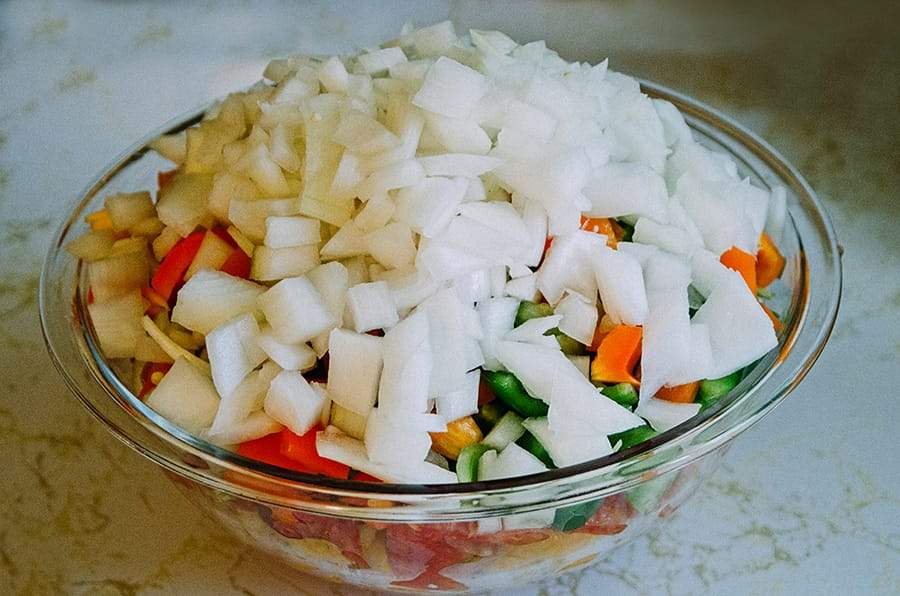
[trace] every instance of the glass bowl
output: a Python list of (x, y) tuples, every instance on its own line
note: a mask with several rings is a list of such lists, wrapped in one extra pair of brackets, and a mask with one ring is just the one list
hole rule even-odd
[(163, 132), (173, 132), (194, 124), (204, 115), (202, 109), (179, 118), (132, 146), (79, 196), (55, 237), (42, 272), (39, 301), (43, 334), (53, 362), (74, 394), (117, 438), (154, 462), (205, 512), (254, 547), (303, 572), (366, 588), (420, 591), (481, 590), (535, 581), (589, 564), (656, 525), (676, 510), (716, 468), (732, 440), (772, 410), (804, 377), (823, 348), (836, 318), (841, 288), (840, 250), (826, 212), (801, 174), (764, 141), (730, 119), (696, 101), (646, 81), (644, 92), (670, 101), (682, 111), (698, 142), (733, 156), (742, 175), (767, 188), (778, 184), (787, 188), (789, 216), (781, 246), (788, 263), (776, 290), (776, 308), (786, 319), (777, 348), (757, 363), (733, 391), (697, 416), (647, 442), (603, 458), (526, 477), (457, 485), (405, 485), (360, 483), (311, 476), (250, 460), (191, 436), (157, 415), (127, 389), (128, 371), (103, 359), (87, 316), (84, 268), (63, 249), (64, 244), (85, 230), (84, 214), (100, 208), (107, 193), (156, 188), (156, 173), (169, 165), (145, 147), (147, 142)]

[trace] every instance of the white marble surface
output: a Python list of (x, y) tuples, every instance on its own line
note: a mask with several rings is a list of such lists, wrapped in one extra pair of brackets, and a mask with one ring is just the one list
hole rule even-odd
[(857, 9), (813, 3), (766, 3), (738, 11), (718, 4), (645, 2), (459, 3), (455, 2), (306, 4), (197, 2), (187, 9), (165, 2), (20, 2), (0, 3), (0, 381), (0, 593), (202, 594), (340, 592), (311, 579), (298, 580), (250, 553), (200, 517), (148, 462), (115, 441), (69, 395), (46, 357), (38, 329), (35, 294), (39, 268), (51, 231), (68, 203), (98, 170), (145, 132), (210, 98), (255, 80), (267, 58), (298, 51), (336, 52), (393, 36), (407, 18), (423, 24), (451, 16), (460, 26), (501, 27), (525, 40), (545, 37), (569, 58), (612, 58), (612, 66), (662, 82), (707, 101), (762, 133), (806, 174), (828, 205), (845, 248), (845, 298), (835, 334), (814, 370), (782, 407), (736, 442), (723, 467), (664, 527), (586, 571), (519, 591), (526, 594), (728, 593), (733, 594), (900, 594), (900, 461), (896, 454), (900, 374), (900, 197), (898, 93), (900, 78), (897, 8), (869, 3)]

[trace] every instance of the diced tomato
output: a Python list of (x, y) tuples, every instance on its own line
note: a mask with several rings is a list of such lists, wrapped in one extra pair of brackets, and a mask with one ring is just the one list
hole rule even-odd
[(178, 173), (178, 168), (176, 168), (171, 170), (158, 172), (157, 177), (157, 183), (160, 190), (167, 186)]
[(347, 479), (350, 470), (347, 465), (322, 457), (318, 453), (316, 447), (316, 434), (323, 429), (319, 426), (315, 426), (303, 435), (298, 435), (286, 428), (281, 431), (280, 438), (280, 454), (294, 461), (316, 473), (335, 478)]
[(617, 534), (625, 530), (629, 521), (636, 513), (623, 494), (617, 494), (606, 498), (592, 517), (580, 528), (574, 531), (596, 535), (610, 535)]
[(410, 577), (411, 579), (394, 581), (390, 585), (424, 590), (465, 590), (466, 586), (441, 574), (440, 571), (451, 565), (465, 561), (468, 556), (465, 551), (451, 544), (454, 538), (466, 539), (458, 534), (459, 529), (470, 536), (471, 532), (470, 524), (462, 524), (462, 528), (456, 528), (459, 524), (392, 524), (387, 527), (385, 535), (387, 555), (392, 570), (398, 577)]
[(297, 539), (312, 538), (329, 541), (334, 544), (355, 568), (368, 568), (369, 566), (363, 555), (363, 551), (360, 539), (360, 529), (363, 524), (357, 521), (326, 517), (278, 507), (274, 507), (263, 510), (262, 514), (264, 518), (275, 531), (284, 536)]
[(245, 442), (240, 444), (238, 448), (238, 453), (243, 456), (252, 459), (275, 466), (306, 473), (314, 473), (310, 468), (293, 459), (284, 456), (281, 452), (281, 433), (273, 433), (260, 438)]
[(171, 300), (173, 292), (184, 280), (184, 275), (199, 250), (205, 231), (199, 229), (181, 240), (170, 250), (161, 263), (151, 282), (151, 287), (167, 301)]
[(251, 258), (239, 248), (235, 248), (220, 268), (218, 270), (233, 276), (248, 279), (250, 275), (251, 267)]

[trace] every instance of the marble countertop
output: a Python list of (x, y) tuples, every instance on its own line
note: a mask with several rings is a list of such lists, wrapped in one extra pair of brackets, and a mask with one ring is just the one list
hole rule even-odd
[(845, 294), (838, 325), (816, 368), (783, 405), (735, 443), (723, 466), (668, 523), (592, 568), (516, 592), (527, 594), (729, 593), (733, 594), (900, 593), (900, 458), (896, 456), (900, 374), (900, 158), (900, 48), (896, 2), (845, 9), (827, 4), (766, 2), (739, 10), (721, 8), (722, 3), (614, 2), (482, 3), (473, 2), (307, 3), (196, 2), (187, 9), (166, 2), (45, 1), (0, 3), (0, 384), (0, 593), (160, 594), (351, 593), (310, 579), (299, 580), (259, 558), (201, 517), (150, 463), (114, 440), (68, 393), (46, 356), (38, 325), (36, 294), (40, 265), (51, 234), (69, 201), (101, 167), (148, 130), (212, 97), (254, 81), (269, 57), (299, 52), (339, 52), (394, 36), (404, 21), (431, 22), (451, 17), (462, 27), (503, 28), (524, 41), (544, 37), (567, 57), (596, 60), (610, 55), (612, 67), (668, 84), (731, 114), (767, 138), (807, 176), (829, 208), (845, 250)]

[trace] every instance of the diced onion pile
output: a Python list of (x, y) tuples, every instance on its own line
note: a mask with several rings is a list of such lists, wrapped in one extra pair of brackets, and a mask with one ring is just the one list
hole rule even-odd
[[(152, 146), (178, 168), (161, 176), (159, 194), (137, 193), (108, 196), (104, 211), (88, 216), (92, 231), (70, 243), (70, 252), (88, 262), (92, 323), (106, 357), (134, 359), (145, 403), (174, 423), (219, 445), (235, 446), (286, 430), (299, 436), (315, 432), (315, 455), (387, 482), (438, 483), (517, 476), (603, 457), (624, 445), (610, 436), (648, 425), (660, 433), (694, 416), (703, 405), (696, 400), (668, 399), (666, 393), (735, 374), (776, 347), (776, 330), (740, 268), (729, 265), (728, 254), (758, 258), (761, 237), (779, 240), (785, 220), (784, 190), (767, 191), (739, 178), (735, 162), (698, 144), (675, 106), (643, 95), (636, 80), (598, 65), (565, 61), (539, 41), (520, 45), (498, 31), (474, 31), (459, 37), (450, 23), (440, 23), (344, 58), (293, 57), (270, 62), (259, 85), (221, 101), (196, 127), (157, 139)], [(483, 374), (519, 390), (523, 401), (493, 425), (486, 418)], [(608, 396), (607, 388), (625, 383), (640, 390), (635, 405)], [(629, 345), (631, 358), (621, 371), (609, 363)], [(546, 454), (521, 447), (526, 433)], [(467, 473), (458, 468), (480, 446)], [(531, 307), (544, 309), (539, 316), (518, 317)]]

